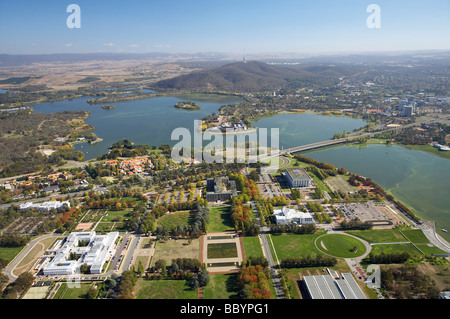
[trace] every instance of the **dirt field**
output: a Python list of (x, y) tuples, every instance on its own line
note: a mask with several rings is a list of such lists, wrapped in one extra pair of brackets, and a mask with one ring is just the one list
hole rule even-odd
[(153, 266), (157, 260), (164, 259), (169, 266), (171, 263), (172, 259), (179, 258), (193, 258), (200, 259), (200, 239), (194, 239), (189, 245), (188, 240), (174, 240), (158, 241), (156, 244), (155, 251), (151, 262), (151, 266)]

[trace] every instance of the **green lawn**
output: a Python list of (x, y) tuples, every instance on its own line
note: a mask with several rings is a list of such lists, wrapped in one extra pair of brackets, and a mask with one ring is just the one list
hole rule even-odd
[(234, 230), (234, 226), (231, 221), (231, 217), (230, 206), (219, 206), (210, 208), (209, 217), (208, 232), (222, 232), (232, 230)]
[(429, 243), (429, 241), (427, 237), (425, 235), (422, 230), (418, 229), (408, 229), (400, 231), (408, 238), (409, 242), (410, 241), (413, 243)]
[(363, 239), (370, 243), (392, 242), (407, 241), (401, 234), (398, 229), (371, 229), (373, 230), (350, 231), (346, 231), (346, 233), (350, 234)]
[(245, 253), (247, 259), (251, 256), (256, 257), (260, 257), (264, 256), (262, 250), (260, 241), (258, 236), (254, 236), (256, 237), (243, 237), (243, 241)]
[(127, 219), (127, 215), (133, 210), (131, 209), (125, 209), (127, 210), (113, 211), (107, 211), (107, 216), (105, 216), (102, 218), (102, 222), (111, 222), (118, 217), (122, 217), (122, 220), (126, 220)]
[(68, 283), (63, 283), (58, 290), (53, 299), (85, 299), (85, 296), (91, 286), (91, 284), (81, 284), (79, 288), (68, 288), (70, 287), (66, 284)]
[(176, 212), (162, 217), (157, 221), (158, 226), (167, 227), (169, 230), (174, 229), (179, 225), (187, 226), (191, 215), (190, 212)]
[[(324, 233), (324, 231), (319, 231), (314, 234), (304, 234), (300, 235), (294, 234), (287, 234), (275, 236), (269, 236), (269, 245), (271, 245), (271, 239), (274, 246), (279, 260), (290, 257), (298, 257), (310, 255), (315, 255), (321, 253), (315, 247), (314, 243), (315, 239)], [(275, 255), (272, 256), (275, 258)]]
[(323, 252), (338, 258), (350, 258), (357, 257), (363, 255), (366, 251), (364, 244), (359, 240), (353, 237), (347, 235), (339, 234), (327, 234), (317, 240), (317, 247)]
[(12, 248), (6, 247), (1, 247), (0, 250), (0, 258), (5, 259), (9, 261), (12, 261), (15, 257), (15, 256), (19, 254), (23, 247), (16, 247)]
[(198, 299), (198, 289), (193, 290), (187, 285), (185, 280), (152, 280), (138, 279), (135, 290), (136, 299)]
[(220, 300), (229, 299), (238, 299), (238, 289), (236, 286), (236, 279), (237, 273), (232, 273), (230, 274), (210, 274), (210, 281), (208, 285), (204, 288), (203, 293), (203, 299), (222, 299)]
[(376, 255), (380, 254), (383, 252), (386, 254), (407, 252), (412, 256), (418, 255), (422, 255), (419, 250), (416, 249), (412, 244), (408, 243), (406, 244), (387, 244), (373, 245), (372, 248), (371, 252)]

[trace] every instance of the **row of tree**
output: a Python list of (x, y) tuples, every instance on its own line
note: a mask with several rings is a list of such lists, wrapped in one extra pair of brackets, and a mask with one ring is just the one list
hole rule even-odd
[(337, 259), (334, 257), (326, 255), (316, 255), (312, 256), (308, 255), (303, 257), (293, 257), (285, 258), (280, 261), (280, 266), (283, 268), (298, 268), (319, 267), (331, 267), (337, 265)]

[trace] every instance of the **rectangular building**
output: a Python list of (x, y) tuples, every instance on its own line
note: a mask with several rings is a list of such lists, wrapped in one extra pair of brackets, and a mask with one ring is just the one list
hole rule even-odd
[(284, 175), (287, 182), (290, 186), (294, 188), (299, 187), (311, 187), (312, 183), (311, 184), (311, 179), (304, 169), (298, 168), (287, 168), (285, 171)]
[(218, 177), (212, 178), (207, 180), (207, 187), (206, 200), (209, 202), (226, 201), (230, 200), (233, 196), (237, 196), (237, 193), (235, 181), (230, 181), (228, 177)]
[(305, 276), (302, 280), (310, 299), (367, 299), (351, 273), (343, 273), (342, 276), (332, 276), (331, 274), (325, 275)]

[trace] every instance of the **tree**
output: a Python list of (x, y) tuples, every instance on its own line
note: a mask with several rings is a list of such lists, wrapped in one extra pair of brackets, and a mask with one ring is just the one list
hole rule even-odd
[(98, 293), (96, 288), (94, 287), (96, 286), (93, 286), (89, 288), (88, 292), (87, 292), (85, 297), (87, 298), (85, 299), (96, 299), (97, 295), (97, 293)]
[(198, 278), (199, 283), (200, 287), (204, 287), (207, 286), (210, 280), (209, 273), (206, 269), (203, 269), (200, 273), (199, 277)]
[(34, 277), (31, 273), (27, 272), (23, 272), (25, 273), (20, 274), (14, 283), (14, 286), (16, 286), (18, 290), (22, 290), (29, 286), (33, 283), (34, 279)]
[(189, 284), (192, 289), (197, 289), (200, 285), (199, 281), (199, 277), (198, 274), (194, 274), (191, 278)]

